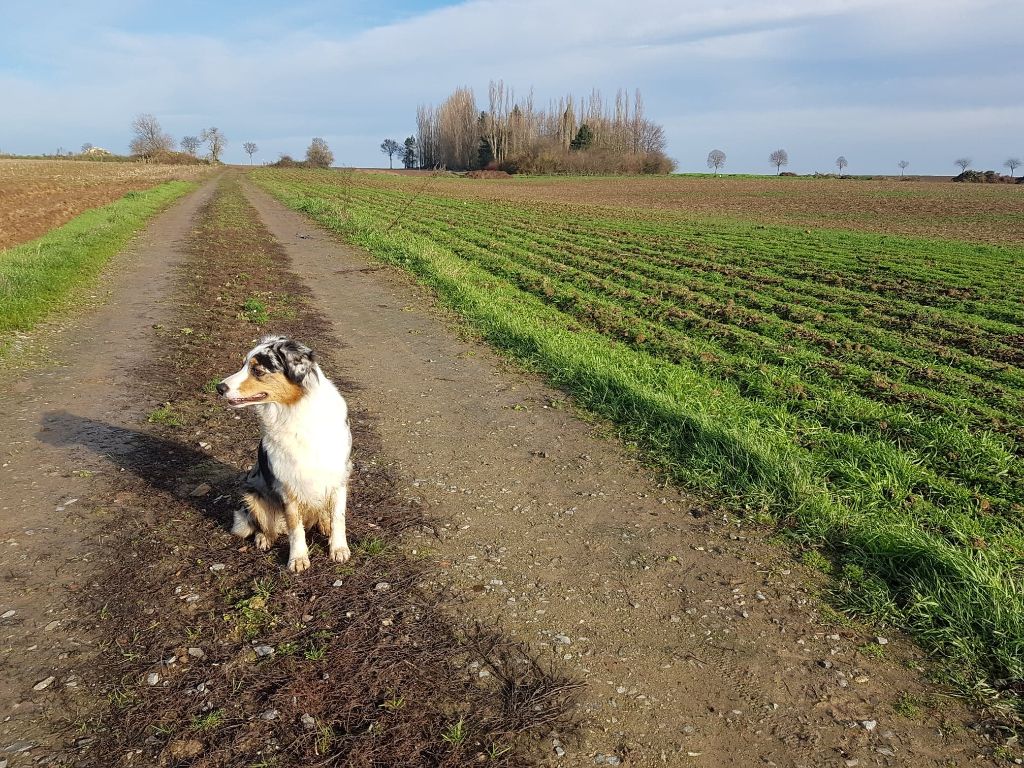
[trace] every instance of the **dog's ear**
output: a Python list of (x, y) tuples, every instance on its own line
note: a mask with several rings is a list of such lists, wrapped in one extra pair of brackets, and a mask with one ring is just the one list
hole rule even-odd
[(312, 349), (298, 342), (289, 339), (285, 339), (275, 344), (275, 350), (282, 361), (284, 374), (291, 382), (301, 385), (308, 375), (315, 372), (315, 355)]

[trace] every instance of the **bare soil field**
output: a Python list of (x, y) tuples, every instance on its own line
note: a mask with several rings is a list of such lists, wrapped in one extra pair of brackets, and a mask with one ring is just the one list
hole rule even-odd
[(30, 240), (60, 225), (86, 210), (110, 203), (128, 192), (146, 189), (170, 180), (197, 180), (210, 173), (209, 167), (134, 163), (109, 163), (57, 160), (36, 160), (4, 159), (0, 162), (0, 250)]
[[(722, 217), (794, 226), (839, 228), (893, 234), (936, 237), (994, 244), (1015, 244), (1024, 240), (1024, 185), (971, 185), (917, 181), (786, 178), (622, 177), (518, 177), (504, 180), (474, 179), (440, 176), (430, 183), (428, 194), (450, 194), (465, 198), (545, 205), (555, 203), (655, 212), (660, 217), (674, 212), (684, 216)], [(396, 173), (365, 175), (360, 183), (370, 183), (375, 176), (388, 187), (403, 182), (413, 187), (423, 184), (423, 179)]]

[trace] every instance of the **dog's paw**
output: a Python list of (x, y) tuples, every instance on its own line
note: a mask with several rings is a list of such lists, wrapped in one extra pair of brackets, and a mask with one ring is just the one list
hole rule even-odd
[(310, 561), (307, 553), (290, 559), (288, 563), (288, 570), (295, 573), (300, 573), (310, 568)]
[(336, 546), (331, 548), (330, 555), (331, 560), (337, 563), (344, 563), (350, 559), (351, 555), (350, 548), (346, 545)]
[(257, 549), (262, 552), (268, 551), (271, 547), (271, 541), (261, 532), (257, 532), (254, 538), (254, 543)]

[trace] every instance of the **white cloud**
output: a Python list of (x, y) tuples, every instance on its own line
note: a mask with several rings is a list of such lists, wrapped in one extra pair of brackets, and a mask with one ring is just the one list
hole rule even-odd
[(153, 111), (176, 136), (218, 124), (232, 140), (227, 159), (244, 160), (239, 143), (252, 137), (263, 147), (262, 158), (271, 160), (279, 152), (301, 153), (311, 135), (328, 137), (340, 161), (379, 165), (378, 141), (411, 134), (416, 103), (438, 101), (458, 85), (469, 84), (483, 97), (488, 80), (500, 77), (523, 93), (533, 86), (539, 104), (570, 91), (581, 95), (598, 86), (608, 93), (621, 86), (643, 89), (649, 115), (666, 123), (672, 153), (690, 166), (690, 157), (702, 158), (726, 131), (736, 147), (731, 170), (762, 170), (761, 147), (767, 133), (777, 132), (795, 159), (834, 136), (838, 143), (856, 143), (869, 170), (885, 170), (896, 145), (916, 145), (923, 154), (917, 172), (947, 172), (947, 155), (972, 142), (993, 156), (1022, 152), (1020, 112), (1004, 108), (1024, 61), (1015, 35), (1024, 24), (1024, 5), (1016, 0), (733, 0), (713, 5), (699, 0), (601, 0), (555, 3), (539, 0), (474, 0), (361, 31), (337, 31), (344, 12), (329, 3), (298, 3), (272, 20), (250, 14), (243, 24), (206, 33), (133, 32), (117, 19), (143, 16), (144, 6), (130, 0), (102, 0), (83, 12), (53, 13), (38, 4), (16, 3), (1, 41), (0, 82), (7, 110), (0, 149), (30, 152), (76, 147), (84, 141), (124, 148), (131, 116), (140, 111)]

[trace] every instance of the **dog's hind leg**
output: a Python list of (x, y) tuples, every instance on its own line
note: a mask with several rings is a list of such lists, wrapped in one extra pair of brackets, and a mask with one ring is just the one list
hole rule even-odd
[(234, 518), (231, 533), (236, 536), (243, 539), (247, 538), (255, 533), (256, 529), (253, 524), (253, 521), (247, 508), (234, 509)]
[(292, 501), (285, 501), (285, 515), (290, 547), (289, 552), (288, 569), (293, 572), (302, 572), (310, 567), (310, 562), (302, 515), (297, 505)]
[(346, 562), (351, 556), (351, 552), (347, 542), (345, 516), (346, 518), (347, 485), (342, 484), (334, 496), (334, 504), (332, 513), (329, 538), (330, 556), (333, 561), (340, 563)]
[(243, 495), (248, 511), (248, 522), (255, 525), (258, 530), (255, 535), (254, 543), (258, 550), (265, 551), (270, 549), (277, 537), (279, 528), (279, 518), (283, 511), (276, 501), (258, 493), (248, 492)]

